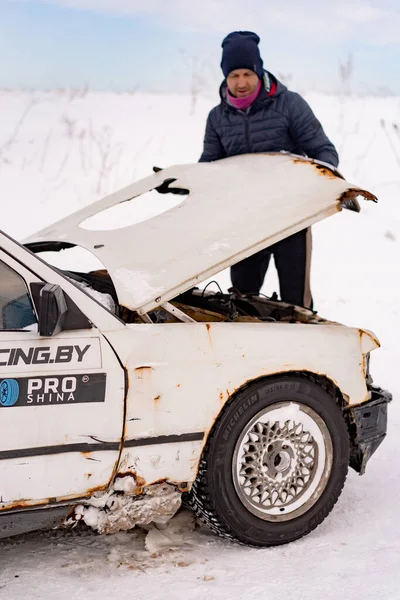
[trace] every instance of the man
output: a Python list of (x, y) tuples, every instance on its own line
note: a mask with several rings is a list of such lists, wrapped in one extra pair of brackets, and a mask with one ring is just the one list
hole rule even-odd
[[(225, 79), (220, 88), (221, 103), (211, 110), (207, 120), (203, 152), (199, 162), (208, 162), (231, 156), (249, 153), (286, 151), (307, 156), (337, 166), (338, 154), (308, 104), (299, 94), (290, 91), (272, 74), (264, 69), (258, 46), (260, 39), (254, 32), (239, 31), (230, 33), (222, 42), (223, 47), (221, 66)], [(311, 233), (309, 229), (301, 231), (238, 263), (231, 268), (232, 285), (240, 292), (258, 294), (263, 283), (272, 253), (278, 273), (281, 300), (311, 309), (312, 305), (310, 281)]]

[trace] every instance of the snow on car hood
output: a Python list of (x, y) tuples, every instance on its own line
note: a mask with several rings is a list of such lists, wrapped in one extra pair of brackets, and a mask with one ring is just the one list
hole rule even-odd
[[(51, 241), (61, 241), (75, 244), (86, 248), (95, 254), (107, 269), (113, 281), (121, 304), (142, 315), (222, 270), (264, 248), (345, 208), (360, 211), (356, 196), (377, 200), (370, 192), (344, 180), (336, 170), (323, 163), (285, 153), (241, 155), (213, 162), (173, 166), (158, 172), (100, 200), (82, 209), (29, 237), (24, 243)], [(190, 194), (176, 197), (183, 201), (172, 208), (145, 221), (120, 228), (103, 231), (83, 229), (82, 225), (85, 220), (117, 204), (128, 201), (135, 202), (135, 198), (163, 184), (167, 180), (172, 180), (167, 186), (189, 190)]]

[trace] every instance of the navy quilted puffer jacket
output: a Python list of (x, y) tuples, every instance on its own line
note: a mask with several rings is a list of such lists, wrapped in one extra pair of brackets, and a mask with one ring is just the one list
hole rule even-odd
[(320, 123), (305, 100), (298, 94), (289, 90), (268, 71), (273, 93), (268, 94), (263, 86), (258, 97), (246, 111), (237, 110), (227, 102), (227, 88), (225, 80), (220, 89), (221, 103), (210, 112), (207, 120), (203, 152), (199, 162), (208, 162), (231, 156), (249, 153), (286, 151), (323, 161), (336, 167), (338, 163), (337, 151), (326, 135)]

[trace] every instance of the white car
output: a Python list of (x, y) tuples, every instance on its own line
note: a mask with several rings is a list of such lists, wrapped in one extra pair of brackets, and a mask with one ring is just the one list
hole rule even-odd
[[(335, 168), (304, 158), (283, 153), (268, 155), (244, 155), (211, 163), (175, 166), (158, 172), (73, 214), (25, 240), (23, 246), (0, 231), (0, 538), (42, 528), (72, 526), (81, 520), (103, 533), (127, 530), (138, 524), (167, 522), (184, 502), (217, 534), (256, 547), (290, 542), (310, 532), (329, 514), (342, 491), (349, 465), (362, 474), (369, 458), (386, 435), (387, 407), (391, 394), (373, 385), (369, 371), (369, 354), (380, 345), (374, 333), (325, 320), (310, 310), (262, 297), (199, 288), (199, 284), (238, 261), (344, 208), (359, 211), (357, 195), (373, 201), (375, 196), (344, 180)], [(133, 206), (136, 198), (152, 189), (180, 194), (176, 206), (131, 226), (127, 218), (116, 229), (109, 213), (119, 206)], [(77, 245), (91, 251), (105, 267), (99, 271), (59, 269), (40, 257), (55, 251), (68, 252)], [(108, 226), (95, 228), (99, 212)]]

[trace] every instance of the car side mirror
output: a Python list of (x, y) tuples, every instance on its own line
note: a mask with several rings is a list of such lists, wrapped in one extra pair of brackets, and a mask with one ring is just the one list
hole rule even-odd
[(66, 300), (62, 288), (58, 285), (48, 283), (44, 285), (40, 291), (39, 312), (39, 335), (48, 337), (57, 334), (62, 330), (68, 310)]

